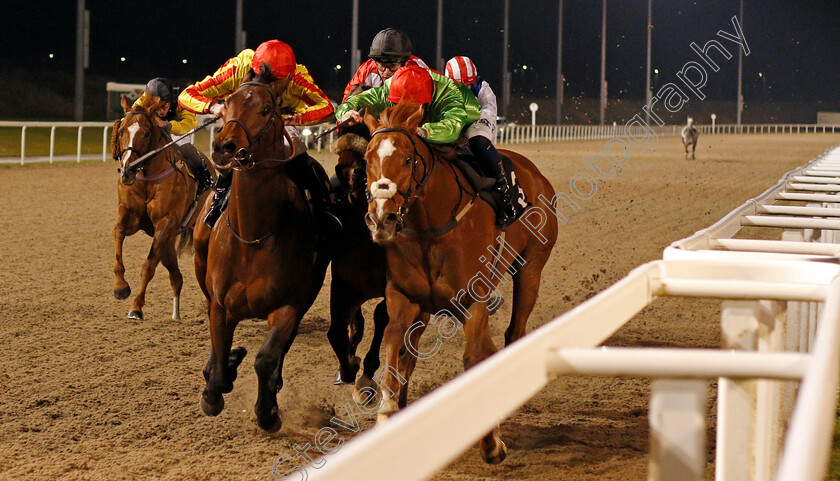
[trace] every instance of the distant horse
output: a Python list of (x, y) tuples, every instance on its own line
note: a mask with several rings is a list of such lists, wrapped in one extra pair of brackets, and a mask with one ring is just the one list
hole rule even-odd
[[(330, 258), (328, 253), (317, 240), (316, 223), (310, 213), (304, 191), (290, 178), (298, 167), (310, 160), (306, 152), (296, 156), (277, 106), (277, 99), (289, 79), (274, 79), (267, 67), (257, 77), (249, 78), (228, 98), (224, 125), (213, 142), (213, 161), (221, 171), (233, 169), (229, 205), (212, 230), (203, 223), (198, 223), (194, 235), (196, 273), (199, 285), (208, 300), (211, 351), (203, 372), (206, 382), (200, 402), (204, 414), (215, 416), (224, 409), (223, 394), (231, 392), (238, 367), (247, 351), (241, 347), (231, 350), (233, 334), (239, 321), (246, 318), (268, 319), (269, 336), (257, 354), (254, 364), (259, 384), (255, 412), (260, 428), (273, 432), (282, 426), (277, 403), (277, 392), (283, 387), (282, 368), (303, 316), (313, 303), (322, 285)], [(209, 199), (202, 210), (202, 219), (210, 204)]]
[(687, 125), (683, 127), (681, 133), (682, 141), (685, 147), (686, 159), (689, 159), (689, 145), (691, 148), (690, 159), (695, 161), (695, 152), (696, 146), (699, 136), (698, 130), (694, 126), (694, 121), (690, 116), (687, 120)]
[[(114, 296), (118, 299), (126, 299), (132, 291), (124, 276), (123, 251), (124, 239), (140, 230), (153, 237), (153, 243), (142, 269), (141, 288), (127, 317), (133, 319), (143, 319), (142, 309), (145, 304), (145, 293), (159, 262), (168, 269), (174, 297), (172, 319), (180, 320), (179, 300), (183, 281), (178, 265), (178, 255), (191, 245), (193, 226), (195, 222), (194, 203), (202, 201), (206, 196), (196, 199), (196, 182), (187, 174), (183, 159), (175, 147), (169, 148), (138, 165), (134, 164), (141, 156), (164, 145), (170, 140), (151, 118), (159, 107), (160, 101), (150, 98), (148, 102), (133, 109), (124, 94), (120, 101), (126, 116), (115, 122), (111, 144), (113, 157), (120, 162), (118, 188), (118, 220), (113, 230), (116, 260), (114, 270), (116, 277)], [(193, 214), (189, 219), (185, 218), (192, 210)]]
[[(418, 350), (419, 340), (432, 314), (439, 334), (448, 339), (463, 326), (467, 338), (463, 359), (465, 369), (471, 368), (497, 351), (488, 329), (488, 305), (507, 272), (513, 276), (512, 318), (505, 335), (505, 344), (509, 345), (524, 335), (527, 320), (535, 304), (543, 268), (558, 236), (553, 207), (528, 213), (507, 229), (502, 244), (493, 207), (478, 199), (461, 172), (415, 133), (423, 116), (422, 106), (402, 102), (383, 111), (379, 119), (367, 114), (364, 121), (373, 135), (366, 151), (368, 185), (372, 200), (365, 218), (374, 240), (386, 246), (388, 283), (386, 289), (386, 300), (390, 321), (385, 332), (386, 372), (381, 374), (382, 401), (379, 416), (380, 422), (406, 404), (408, 382), (418, 357), (429, 357)], [(548, 203), (553, 203), (554, 190), (549, 182), (528, 159), (511, 151), (499, 151), (513, 159), (516, 177), (530, 200), (535, 203), (542, 194)], [(480, 453), (488, 463), (499, 463), (506, 457), (506, 449), (497, 426), (479, 442)], [(542, 220), (539, 238), (523, 224), (524, 217), (536, 213)], [(399, 401), (393, 400), (399, 390)]]
[[(364, 318), (359, 307), (367, 300), (385, 296), (386, 281), (384, 248), (374, 243), (364, 221), (367, 205), (366, 166), (364, 156), (370, 134), (365, 125), (359, 125), (342, 129), (334, 147), (339, 156), (336, 168), (340, 196), (335, 211), (343, 226), (341, 238), (334, 247), (331, 269), (331, 325), (328, 335), (331, 344), (341, 364), (335, 383), (353, 383), (360, 363), (355, 354), (364, 332)], [(374, 313), (374, 337), (364, 361), (363, 374), (356, 385), (356, 395), (365, 387), (375, 388), (372, 379), (376, 371), (380, 367), (379, 352), (388, 317), (385, 301), (381, 301), (376, 307)]]

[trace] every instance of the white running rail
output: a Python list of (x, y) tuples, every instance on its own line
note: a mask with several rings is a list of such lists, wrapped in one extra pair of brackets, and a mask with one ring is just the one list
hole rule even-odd
[[(730, 214), (715, 225), (667, 248), (663, 259), (635, 268), (629, 275), (591, 299), (545, 325), (396, 414), (385, 423), (347, 443), (318, 470), (309, 470), (311, 480), (382, 479), (423, 480), (440, 470), (557, 377), (562, 375), (641, 376), (653, 378), (649, 418), (651, 443), (649, 480), (703, 480), (707, 456), (705, 433), (706, 392), (709, 380), (718, 380), (716, 480), (822, 480), (826, 472), (833, 434), (840, 364), (840, 244), (817, 244), (809, 240), (834, 240), (822, 224), (788, 231), (783, 241), (731, 239), (745, 225), (762, 225), (763, 219), (744, 220), (748, 216), (830, 217), (831, 211), (756, 209), (777, 199), (789, 199), (788, 183), (833, 185), (838, 191), (804, 191), (797, 187), (798, 200), (840, 203), (840, 149), (836, 148), (786, 176), (779, 184)], [(595, 348), (656, 298), (665, 296), (722, 298), (723, 349)], [(800, 176), (820, 176), (825, 182), (802, 180)]]

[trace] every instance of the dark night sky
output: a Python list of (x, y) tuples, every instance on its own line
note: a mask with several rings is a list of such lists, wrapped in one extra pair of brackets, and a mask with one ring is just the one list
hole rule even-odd
[[(195, 81), (212, 72), (234, 53), (234, 1), (129, 2), (110, 0), (87, 0), (91, 14), (91, 59), (89, 73), (116, 81), (141, 83), (154, 76), (167, 76), (179, 82)], [(752, 53), (744, 59), (745, 99), (822, 101), (837, 106), (840, 99), (840, 1), (746, 0), (744, 30)], [(270, 38), (279, 38), (294, 46), (299, 62), (308, 66), (318, 84), (329, 90), (341, 89), (348, 79), (352, 1), (290, 2), (245, 0), (244, 28), (251, 48)], [(7, 22), (0, 36), (5, 47), (0, 67), (53, 68), (73, 72), (75, 57), (75, 0), (30, 0), (9, 3), (3, 8)], [(676, 73), (687, 60), (697, 60), (688, 43), (706, 44), (720, 28), (732, 32), (730, 18), (738, 13), (738, 0), (654, 0), (653, 67), (660, 69), (659, 84), (675, 80)], [(553, 97), (556, 83), (557, 0), (511, 0), (510, 33), (510, 59), (515, 93)], [(444, 58), (460, 54), (472, 56), (484, 77), (501, 93), (503, 0), (444, 0)], [(608, 0), (607, 75), (610, 97), (644, 98), (646, 0)], [(566, 0), (563, 46), (567, 96), (598, 96), (601, 2), (590, 0)], [(405, 30), (414, 42), (415, 52), (434, 67), (436, 0), (395, 0), (376, 2), (361, 0), (359, 45), (365, 59), (371, 38), (382, 28), (391, 26)], [(710, 76), (706, 92), (710, 99), (734, 100), (737, 78), (737, 55)], [(733, 52), (736, 44), (721, 40)], [(336, 63), (344, 67), (335, 72)]]

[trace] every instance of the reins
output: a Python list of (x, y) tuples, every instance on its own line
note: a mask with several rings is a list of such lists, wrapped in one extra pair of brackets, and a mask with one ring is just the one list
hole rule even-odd
[[(120, 158), (125, 151), (132, 151), (140, 157), (128, 165), (125, 169), (133, 169), (138, 165), (144, 163), (151, 158), (176, 144), (181, 139), (171, 140), (171, 141), (160, 147), (141, 156), (139, 152), (131, 146), (128, 147), (120, 152)], [(218, 120), (218, 116), (208, 119), (200, 125), (186, 133), (181, 137), (185, 137), (205, 128)], [(151, 115), (146, 112), (142, 111), (130, 111), (125, 114), (142, 114), (148, 117)]]
[(293, 158), (296, 154), (294, 143), (285, 128), (282, 116), (277, 112), (276, 95), (269, 85), (264, 83), (251, 81), (242, 83), (238, 89), (248, 86), (258, 86), (267, 90), (271, 99), (271, 111), (268, 119), (265, 124), (256, 135), (252, 137), (246, 125), (238, 118), (233, 118), (226, 120), (222, 128), (231, 123), (240, 127), (245, 134), (248, 144), (247, 146), (240, 149), (232, 160), (237, 164), (231, 168), (235, 170), (249, 170), (255, 167), (257, 163), (253, 158), (253, 149), (261, 142), (263, 138), (275, 124), (275, 118), (280, 119), (282, 134), (275, 139), (273, 143), (268, 146), (271, 147), (283, 138), (287, 139), (292, 150), (291, 155), (286, 159), (270, 159), (276, 163), (282, 163), (289, 159)]
[[(232, 118), (226, 121), (222, 128), (231, 123), (240, 127), (245, 134), (248, 143), (247, 147), (240, 149), (234, 157), (232, 163), (236, 163), (231, 168), (238, 171), (249, 171), (258, 166), (265, 168), (279, 167), (286, 164), (297, 155), (293, 141), (285, 128), (282, 117), (277, 111), (276, 96), (268, 84), (257, 82), (246, 82), (240, 85), (239, 89), (248, 86), (258, 86), (266, 89), (270, 95), (272, 108), (269, 118), (257, 134), (252, 137), (246, 125), (238, 118)], [(283, 159), (270, 159), (259, 161), (253, 159), (253, 150), (263, 139), (275, 124), (275, 118), (280, 119), (281, 133), (269, 146), (269, 148), (282, 139), (287, 139), (292, 151), (290, 157)], [(256, 239), (248, 240), (240, 236), (230, 223), (230, 209), (225, 211), (225, 224), (236, 239), (246, 245), (260, 246), (275, 233), (271, 231)]]

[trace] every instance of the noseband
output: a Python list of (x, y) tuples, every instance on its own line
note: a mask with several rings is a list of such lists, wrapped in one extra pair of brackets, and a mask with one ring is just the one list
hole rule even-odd
[[(271, 112), (268, 121), (256, 135), (252, 137), (245, 124), (238, 118), (232, 118), (225, 121), (222, 129), (230, 123), (238, 125), (244, 132), (248, 143), (247, 147), (241, 149), (234, 155), (234, 161), (242, 168), (249, 169), (253, 167), (256, 163), (252, 156), (252, 151), (262, 140), (265, 135), (274, 125), (275, 117), (280, 119), (282, 126), (282, 117), (278, 114), (277, 109), (276, 95), (268, 84), (257, 82), (246, 82), (241, 84), (237, 90), (241, 89), (247, 86), (258, 86), (267, 90), (271, 99)], [(283, 138), (282, 134), (279, 138)]]

